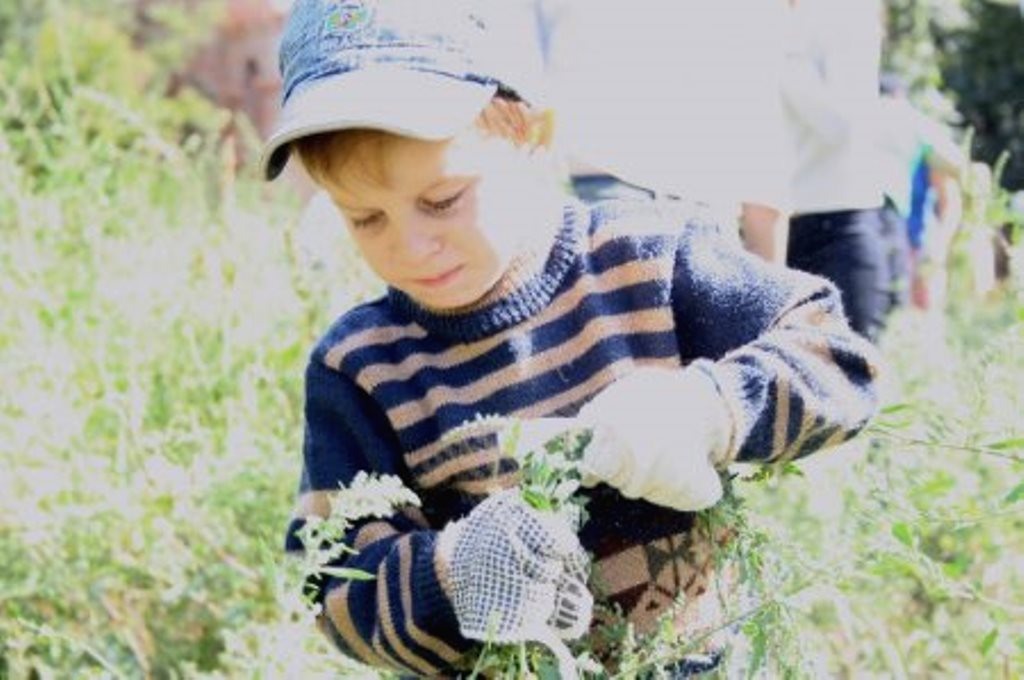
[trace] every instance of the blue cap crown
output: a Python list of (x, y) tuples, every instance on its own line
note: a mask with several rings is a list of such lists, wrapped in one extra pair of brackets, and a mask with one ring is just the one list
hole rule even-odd
[(487, 73), (486, 56), (487, 27), (484, 19), (473, 11), (472, 4), (464, 1), (440, 0), (297, 0), (287, 23), (280, 48), (280, 68), (283, 81), (282, 100), (285, 104), (293, 93), (320, 79), (379, 65), (390, 65), (433, 72), (445, 76), (485, 83), (498, 82), (497, 77)]
[(280, 46), (279, 63), (283, 82), (281, 118), (265, 149), (262, 164), (266, 177), (275, 178), (288, 160), (288, 143), (307, 134), (356, 127), (371, 127), (424, 138), (442, 138), (470, 121), (499, 89), (531, 102), (538, 99), (542, 77), (541, 58), (534, 25), (530, 23), (527, 6), (511, 0), (297, 0), (293, 5)]

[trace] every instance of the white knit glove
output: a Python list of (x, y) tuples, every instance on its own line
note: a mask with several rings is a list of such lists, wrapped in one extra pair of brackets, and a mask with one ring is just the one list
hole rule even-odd
[(579, 418), (593, 427), (594, 437), (584, 453), (581, 463), (585, 486), (603, 482), (618, 489), (625, 497), (642, 499), (681, 511), (693, 511), (710, 507), (719, 501), (723, 492), (721, 481), (713, 463), (725, 457), (730, 435), (730, 422), (725, 403), (710, 377), (698, 368), (674, 369), (643, 367), (608, 386), (580, 411)]
[(506, 643), (530, 640), (547, 642), (553, 638), (574, 639), (583, 635), (589, 627), (594, 599), (586, 586), (588, 558), (567, 519), (559, 514), (534, 510), (523, 501), (518, 489), (508, 489), (495, 494), (480, 503), (464, 519), (451, 523), (442, 530), (438, 546), (442, 559), (447, 563), (454, 610), (463, 636), (470, 639)]

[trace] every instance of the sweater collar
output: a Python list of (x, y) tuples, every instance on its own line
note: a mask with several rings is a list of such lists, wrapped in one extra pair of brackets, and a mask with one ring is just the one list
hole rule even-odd
[(460, 342), (473, 342), (510, 328), (535, 315), (548, 305), (578, 258), (582, 232), (586, 227), (587, 213), (584, 204), (574, 201), (564, 207), (562, 224), (551, 239), (536, 247), (525, 250), (514, 258), (498, 282), (479, 300), (465, 307), (442, 311), (426, 308), (404, 293), (394, 288), (388, 288), (388, 301), (399, 315), (420, 325), (430, 333)]

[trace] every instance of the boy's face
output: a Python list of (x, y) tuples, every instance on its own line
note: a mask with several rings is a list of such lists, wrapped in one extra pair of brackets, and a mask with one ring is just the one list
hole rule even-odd
[(428, 308), (448, 310), (471, 304), (486, 294), (504, 273), (510, 261), (537, 232), (552, 233), (554, 225), (560, 222), (560, 202), (555, 202), (557, 186), (542, 159), (498, 136), (487, 137), (473, 128), (455, 139), (437, 142), (389, 136), (377, 143), (364, 143), (356, 147), (336, 180), (327, 189), (341, 210), (360, 253), (380, 278)]

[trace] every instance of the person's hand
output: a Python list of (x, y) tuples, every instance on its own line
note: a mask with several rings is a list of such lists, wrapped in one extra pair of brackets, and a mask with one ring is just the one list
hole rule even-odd
[(578, 417), (592, 426), (594, 435), (583, 456), (581, 466), (586, 486), (604, 481), (628, 498), (639, 498), (681, 511), (693, 511), (709, 507), (720, 501), (723, 491), (721, 480), (714, 464), (724, 458), (730, 435), (730, 424), (725, 404), (711, 378), (698, 368), (674, 369), (643, 367), (610, 385), (582, 408)]
[(927, 311), (930, 307), (930, 294), (928, 282), (922, 272), (915, 271), (911, 280), (911, 302), (915, 308)]
[(576, 639), (588, 631), (594, 599), (586, 586), (588, 558), (567, 519), (557, 514), (534, 510), (521, 499), (518, 489), (507, 489), (485, 499), (464, 518), (450, 524), (442, 530), (438, 548), (446, 564), (453, 605), (462, 635), (470, 639), (505, 643), (550, 639), (552, 630), (561, 639)]
[(911, 250), (910, 263), (911, 275), (910, 296), (912, 305), (916, 308), (922, 310), (928, 310), (931, 305), (931, 297), (927, 271), (931, 265), (927, 256), (921, 249)]

